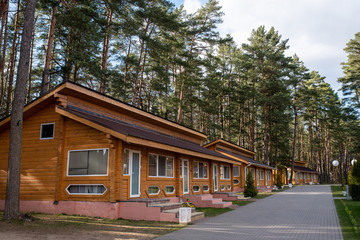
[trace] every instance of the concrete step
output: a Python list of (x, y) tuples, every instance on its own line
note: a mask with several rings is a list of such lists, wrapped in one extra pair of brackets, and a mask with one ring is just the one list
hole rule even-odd
[(204, 212), (193, 212), (191, 215), (191, 221), (193, 222), (204, 218), (205, 217)]
[(161, 212), (165, 212), (163, 211), (168, 210), (177, 209), (181, 207), (182, 203), (158, 203), (154, 204), (148, 205), (148, 207), (159, 207), (161, 211)]
[(230, 202), (224, 203), (222, 198), (213, 198), (212, 195), (208, 194), (204, 194), (206, 195), (191, 195), (183, 196), (182, 198), (184, 202), (188, 197), (189, 201), (195, 205), (195, 207), (213, 207), (215, 208), (228, 207), (233, 204)]

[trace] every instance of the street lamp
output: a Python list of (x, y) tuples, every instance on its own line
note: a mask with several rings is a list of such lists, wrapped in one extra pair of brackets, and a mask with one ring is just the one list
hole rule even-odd
[[(346, 186), (346, 190), (347, 200), (349, 200), (349, 190), (348, 185), (347, 174), (346, 165), (345, 167), (345, 176)], [(335, 167), (337, 167), (339, 165), (339, 161), (335, 159), (335, 160), (332, 161), (332, 165)]]
[(351, 162), (352, 167), (357, 161), (354, 157), (352, 161)]

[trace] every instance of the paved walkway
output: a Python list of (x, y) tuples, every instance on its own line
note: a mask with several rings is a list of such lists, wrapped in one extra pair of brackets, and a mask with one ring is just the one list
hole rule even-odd
[(342, 235), (333, 200), (330, 186), (318, 185), (311, 185), (309, 186), (298, 186), (290, 190), (273, 195), (269, 197), (239, 208), (233, 211), (211, 218), (207, 218), (202, 221), (172, 233), (163, 236), (157, 239), (175, 240), (178, 239), (184, 240), (219, 239), (223, 240), (232, 239), (250, 240), (265, 239), (278, 240), (276, 239), (291, 240), (297, 239), (302, 240), (343, 240)]

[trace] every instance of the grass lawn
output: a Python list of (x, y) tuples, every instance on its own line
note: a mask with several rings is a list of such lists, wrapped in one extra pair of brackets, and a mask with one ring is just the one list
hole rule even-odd
[(198, 208), (197, 206), (196, 211), (199, 212), (204, 212), (206, 218), (207, 217), (212, 217), (228, 212), (232, 210), (233, 209), (227, 208)]
[[(140, 221), (117, 219), (118, 220), (100, 218), (69, 215), (52, 215), (36, 213), (30, 213), (36, 220), (32, 222), (20, 221), (9, 222), (11, 223), (0, 221), (0, 239), (48, 239), (106, 239), (152, 239), (165, 234), (183, 228), (178, 223), (147, 221)], [(4, 211), (0, 211), (0, 217), (1, 219)]]
[[(342, 230), (344, 240), (360, 240), (360, 201), (356, 201), (341, 199), (334, 199), (334, 201), (336, 208), (339, 220)], [(334, 197), (342, 197), (342, 190), (343, 192), (342, 186), (330, 186)]]
[(332, 185), (331, 188), (333, 195), (333, 197), (343, 197), (342, 193), (343, 189), (341, 185), (336, 185), (338, 186)]

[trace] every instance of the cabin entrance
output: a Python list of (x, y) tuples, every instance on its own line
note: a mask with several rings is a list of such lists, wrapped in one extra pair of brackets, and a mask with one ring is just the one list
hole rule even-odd
[(183, 182), (183, 194), (189, 194), (189, 161), (183, 159), (182, 162), (182, 168), (181, 172), (182, 170)]
[(215, 163), (213, 166), (213, 175), (214, 187), (214, 191), (217, 192), (218, 190), (218, 167)]
[(130, 179), (130, 197), (140, 197), (140, 161), (140, 152), (130, 151), (130, 167), (130, 174), (131, 172)]

